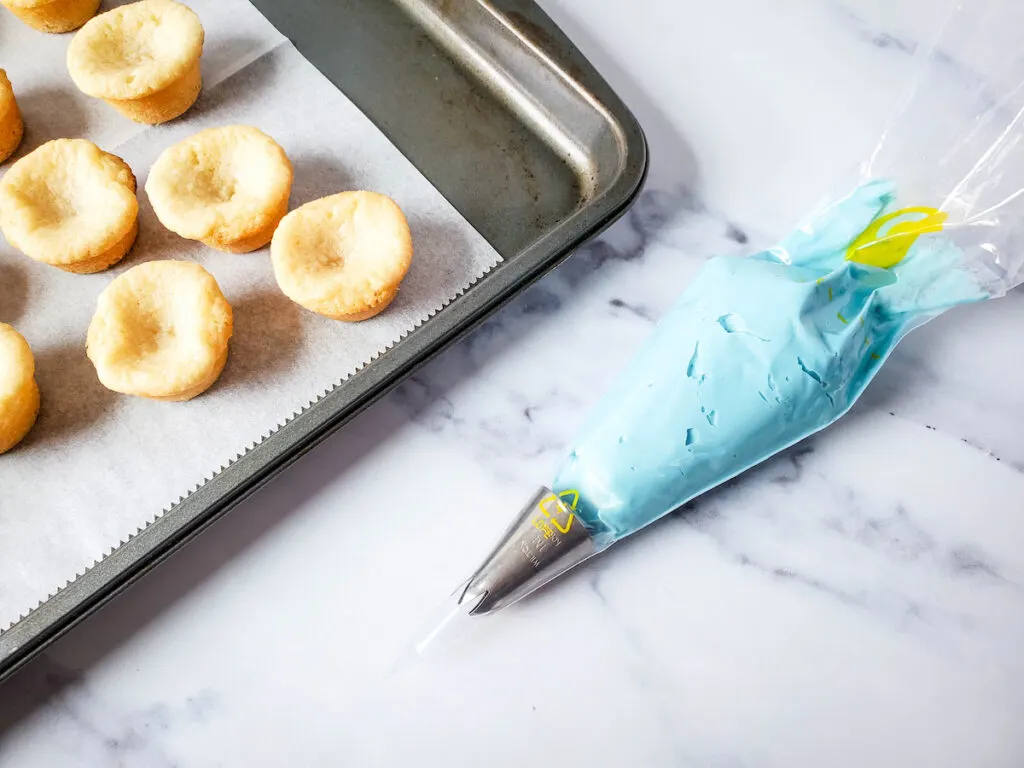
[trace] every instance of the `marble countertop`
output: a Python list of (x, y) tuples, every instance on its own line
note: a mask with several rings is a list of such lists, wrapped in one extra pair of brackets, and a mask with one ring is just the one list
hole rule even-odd
[[(1018, 329), (1024, 328), (1024, 293), (948, 313), (907, 339), (853, 412), (837, 425), (616, 547), (527, 602), (480, 622), (428, 662), (413, 663), (404, 654), (445, 595), (467, 576), (535, 486), (548, 479), (588, 408), (710, 253), (743, 253), (780, 235), (868, 152), (912, 65), (907, 19), (929, 12), (930, 0), (728, 0), (700, 4), (668, 0), (541, 0), (544, 6), (620, 92), (647, 130), (653, 160), (648, 188), (623, 220), (189, 546), (0, 688), (0, 767), (281, 765), (1020, 766), (1024, 761), (1024, 371)], [(525, 359), (559, 359), (561, 378), (527, 376)]]

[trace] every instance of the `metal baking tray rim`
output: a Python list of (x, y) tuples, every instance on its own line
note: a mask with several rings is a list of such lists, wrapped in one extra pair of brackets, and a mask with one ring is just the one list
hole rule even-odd
[[(0, 631), (0, 683), (34, 656), (154, 568), (353, 417), (394, 388), (400, 381), (444, 348), (456, 343), (523, 289), (553, 269), (581, 245), (601, 232), (625, 212), (640, 193), (649, 168), (647, 141), (636, 118), (594, 71), (582, 72), (593, 80), (595, 96), (615, 123), (611, 126), (622, 139), (622, 158), (614, 180), (568, 217), (520, 252), (505, 259), (375, 358), (379, 367), (373, 376), (355, 376), (340, 380), (316, 400), (263, 436), (262, 441), (249, 447), (90, 566), (64, 584), (10, 626)], [(419, 333), (429, 321), (435, 332), (431, 338)], [(492, 290), (485, 297), (479, 288), (487, 282)]]

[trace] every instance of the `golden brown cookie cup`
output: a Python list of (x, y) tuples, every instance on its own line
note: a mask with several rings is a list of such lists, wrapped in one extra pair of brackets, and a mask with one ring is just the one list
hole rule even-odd
[(0, 3), (26, 24), (40, 31), (55, 34), (69, 32), (79, 28), (95, 15), (101, 0), (0, 0)]
[(73, 81), (82, 92), (105, 101), (131, 120), (145, 124), (159, 124), (180, 116), (192, 106), (200, 94), (202, 83), (200, 64), (204, 41), (204, 31), (197, 15), (186, 6), (173, 0), (141, 0), (99, 15), (87, 23), (75, 36), (68, 48), (67, 65)]
[(0, 68), (0, 163), (4, 162), (12, 156), (20, 144), (24, 133), (23, 120), (10, 82), (4, 70)]

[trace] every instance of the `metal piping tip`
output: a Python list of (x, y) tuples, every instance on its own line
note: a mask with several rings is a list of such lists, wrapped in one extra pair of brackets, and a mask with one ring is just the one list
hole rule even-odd
[(563, 498), (546, 488), (541, 488), (523, 508), (502, 539), (466, 585), (457, 601), (461, 604), (472, 604), (467, 613), (474, 616), (490, 613), (512, 604), (596, 553), (597, 549), (591, 533), (575, 513), (576, 495), (571, 506)]
[(427, 621), (408, 655), (420, 660), (435, 656), (441, 649), (450, 646), (449, 638), (458, 634), (464, 634), (464, 630), (452, 631), (468, 624), (467, 620), (491, 613), (512, 604), (596, 553), (597, 548), (591, 533), (575, 514), (575, 497), (571, 505), (548, 488), (541, 488), (524, 507), (498, 544), (473, 576), (452, 593), (452, 598)]
[(461, 593), (456, 601), (457, 605), (465, 607), (469, 615), (477, 615), (478, 610), (485, 601), (488, 595), (487, 591), (481, 591), (473, 579), (469, 579), (463, 587)]

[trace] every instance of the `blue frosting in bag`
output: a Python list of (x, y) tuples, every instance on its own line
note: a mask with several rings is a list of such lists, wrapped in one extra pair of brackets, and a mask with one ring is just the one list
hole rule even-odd
[(887, 269), (847, 259), (848, 250), (869, 227), (877, 226), (896, 198), (894, 183), (879, 179), (865, 184), (774, 248), (750, 257), (716, 257), (709, 261), (593, 411), (553, 483), (555, 492), (579, 492), (577, 513), (603, 547), (627, 535), (838, 419), (852, 406), (900, 340), (915, 327), (954, 305), (988, 298), (964, 262), (964, 255), (937, 227), (917, 233), (900, 261)]

